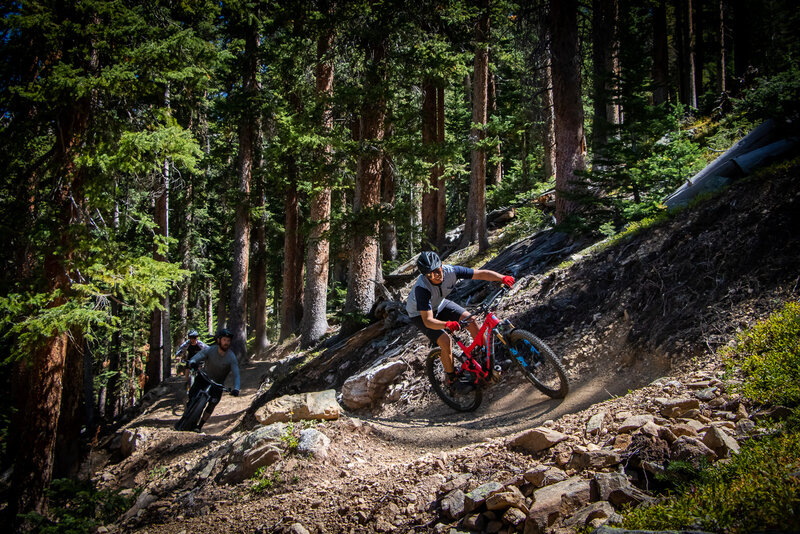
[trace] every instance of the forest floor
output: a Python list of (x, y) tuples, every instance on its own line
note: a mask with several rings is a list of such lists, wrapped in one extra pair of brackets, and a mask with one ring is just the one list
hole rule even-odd
[[(430, 347), (411, 331), (401, 357), (407, 364), (401, 399), (314, 425), (332, 441), (326, 458), (311, 458), (288, 453), (270, 471), (271, 479), (255, 491), (253, 479), (229, 486), (197, 475), (194, 466), (202, 465), (209, 453), (234, 437), (273, 360), (257, 361), (242, 367), (242, 393), (237, 399), (225, 394), (202, 434), (176, 432), (171, 428), (185, 406), (182, 377), (168, 380), (165, 393), (126, 427), (147, 432), (146, 446), (122, 461), (106, 448), (97, 448), (87, 469), (103, 488), (147, 488), (153, 499), (105, 531), (161, 533), (227, 532), (425, 532), (440, 529), (437, 492), (456, 475), (467, 473), (481, 482), (514, 477), (538, 464), (537, 456), (503, 447), (503, 438), (520, 431), (544, 425), (579, 437), (598, 402), (611, 414), (635, 409), (644, 402), (640, 389), (663, 377), (686, 382), (698, 376), (721, 376), (722, 365), (715, 353), (740, 331), (800, 294), (800, 165), (795, 163), (743, 180), (710, 199), (617, 242), (575, 255), (570, 263), (544, 273), (523, 273), (498, 313), (540, 336), (560, 355), (572, 382), (565, 400), (549, 400), (512, 371), (487, 391), (483, 403), (475, 413), (459, 414), (446, 407), (429, 390), (421, 365)], [(272, 358), (285, 356), (277, 349)]]

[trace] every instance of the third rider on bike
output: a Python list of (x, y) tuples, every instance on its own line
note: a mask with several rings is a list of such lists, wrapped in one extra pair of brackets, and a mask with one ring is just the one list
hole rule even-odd
[[(240, 382), (240, 375), (236, 356), (230, 349), (232, 334), (227, 328), (222, 328), (217, 331), (215, 336), (217, 343), (201, 351), (189, 360), (189, 367), (194, 370), (198, 369), (200, 362), (205, 362), (204, 371), (211, 379), (220, 384), (224, 382), (229, 373), (233, 371), (234, 385), (231, 395), (239, 396)], [(212, 385), (211, 392), (211, 398), (195, 430), (199, 432), (204, 424), (210, 417), (221, 397), (223, 391), (219, 387)], [(198, 392), (206, 388), (210, 384), (202, 375), (198, 374), (189, 393), (190, 402)]]
[(412, 323), (433, 342), (441, 348), (441, 360), (444, 370), (447, 374), (448, 385), (467, 388), (471, 386), (470, 379), (460, 381), (454, 370), (451, 338), (444, 329), (454, 332), (460, 329), (459, 321), (470, 319), (468, 327), (471, 336), (475, 337), (479, 331), (477, 323), (465, 309), (445, 297), (453, 291), (460, 279), (472, 279), (501, 282), (510, 287), (514, 285), (514, 277), (487, 270), (472, 269), (467, 267), (442, 264), (440, 257), (435, 252), (427, 251), (421, 253), (417, 261), (417, 267), (421, 274), (412, 288), (407, 301), (406, 309)]

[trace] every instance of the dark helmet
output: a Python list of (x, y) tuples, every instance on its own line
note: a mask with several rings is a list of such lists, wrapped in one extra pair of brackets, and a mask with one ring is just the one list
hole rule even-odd
[(417, 267), (421, 274), (425, 275), (439, 268), (442, 264), (441, 260), (438, 254), (432, 251), (424, 251), (419, 256), (416, 263)]
[(215, 338), (217, 341), (221, 338), (224, 337), (233, 338), (233, 335), (229, 329), (222, 327), (224, 328), (220, 328), (216, 331)]
[(194, 329), (189, 331), (188, 336), (190, 338), (195, 337), (199, 337), (199, 333), (195, 330)]

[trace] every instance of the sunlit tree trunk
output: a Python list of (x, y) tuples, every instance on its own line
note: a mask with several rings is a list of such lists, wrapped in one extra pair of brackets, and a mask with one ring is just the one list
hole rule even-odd
[[(383, 156), (380, 146), (383, 139), (386, 103), (384, 91), (387, 43), (382, 40), (383, 36), (378, 36), (366, 44), (366, 63), (364, 79), (365, 94), (362, 100), (360, 134), (361, 142), (364, 147), (359, 157), (353, 207), (353, 218), (362, 221), (352, 232), (345, 313), (367, 315), (375, 301), (375, 285), (374, 280), (379, 254), (377, 237), (379, 230), (374, 210), (380, 201), (380, 182), (382, 170)], [(356, 316), (343, 321), (342, 331), (345, 335), (354, 333), (361, 325)]]
[[(233, 335), (231, 347), (241, 363), (250, 360), (247, 351), (247, 290), (249, 270), (251, 220), (250, 219), (250, 195), (255, 151), (261, 149), (257, 145), (258, 133), (260, 129), (260, 119), (257, 114), (243, 112), (240, 120), (239, 131), (238, 175), (238, 192), (240, 197), (236, 204), (234, 231), (233, 259), (231, 273), (230, 310), (230, 319), (229, 328)], [(254, 102), (260, 88), (258, 80), (259, 63), (258, 54), (260, 39), (255, 23), (251, 22), (245, 37), (245, 71), (243, 75), (243, 97), (246, 102)]]
[(615, 98), (616, 81), (619, 74), (619, 40), (618, 36), (619, 6), (618, 0), (593, 0), (593, 7), (592, 49), (593, 55), (593, 93), (594, 97), (593, 134), (592, 150), (596, 153), (608, 144), (609, 136), (615, 125), (619, 124), (619, 113)]

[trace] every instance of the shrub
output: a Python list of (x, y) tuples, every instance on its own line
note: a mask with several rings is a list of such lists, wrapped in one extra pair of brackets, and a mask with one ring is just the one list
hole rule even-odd
[(739, 389), (745, 396), (759, 403), (796, 405), (800, 404), (800, 302), (790, 302), (781, 310), (748, 331), (740, 335), (735, 346), (727, 351), (729, 368), (738, 368), (745, 378)]

